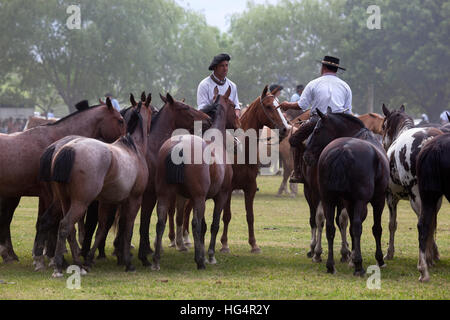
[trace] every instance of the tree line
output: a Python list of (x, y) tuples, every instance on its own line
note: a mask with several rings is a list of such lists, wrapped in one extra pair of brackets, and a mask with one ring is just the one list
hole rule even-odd
[[(442, 0), (431, 1), (371, 0), (281, 0), (275, 5), (258, 5), (248, 1), (246, 11), (232, 15), (228, 32), (223, 33), (215, 27), (208, 25), (202, 14), (181, 7), (173, 0), (78, 0), (81, 24), (79, 30), (66, 27), (69, 16), (67, 9), (74, 2), (65, 0), (0, 0), (0, 28), (5, 31), (0, 34), (0, 104), (31, 105), (51, 108), (58, 104), (67, 106), (68, 111), (73, 111), (73, 105), (84, 98), (94, 101), (110, 90), (123, 102), (131, 91), (169, 92), (179, 99), (185, 98), (188, 104), (195, 105), (197, 84), (210, 73), (207, 69), (213, 56), (224, 51), (231, 55), (229, 76), (238, 86), (240, 102), (247, 104), (259, 95), (265, 84), (278, 83), (285, 87), (285, 99), (290, 95), (297, 84), (304, 84), (318, 76), (320, 59), (326, 54), (341, 57), (341, 64), (348, 69), (339, 75), (350, 84), (354, 95), (353, 107), (355, 112), (379, 111), (382, 103), (396, 107), (405, 104), (409, 112), (416, 115), (425, 112), (435, 121), (441, 111), (449, 108), (450, 49), (448, 45), (450, 2)], [(378, 6), (380, 15), (380, 29), (369, 29), (367, 22), (371, 15), (366, 9), (372, 5)]]

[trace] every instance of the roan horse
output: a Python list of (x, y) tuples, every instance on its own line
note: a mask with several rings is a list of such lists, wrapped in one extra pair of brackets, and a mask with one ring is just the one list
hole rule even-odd
[[(55, 254), (55, 268), (54, 277), (62, 277), (64, 243), (69, 235), (74, 233), (74, 224), (84, 217), (87, 208), (94, 200), (99, 199), (99, 227), (94, 244), (89, 253), (85, 264), (87, 268), (91, 267), (92, 261), (97, 247), (106, 235), (106, 225), (111, 208), (120, 207), (120, 222), (119, 231), (121, 242), (119, 246), (119, 260), (123, 260), (126, 266), (126, 272), (135, 270), (131, 262), (130, 247), (134, 221), (140, 207), (143, 195), (148, 179), (148, 170), (145, 156), (147, 149), (147, 141), (150, 127), (151, 115), (150, 105), (151, 95), (149, 95), (144, 105), (141, 101), (133, 111), (127, 126), (127, 135), (116, 140), (112, 145), (90, 138), (78, 138), (67, 143), (54, 154), (51, 163), (51, 182), (53, 193), (59, 200), (63, 210), (64, 216), (59, 225), (57, 242)], [(80, 265), (79, 254), (76, 246), (71, 246), (74, 264)]]
[[(372, 230), (376, 243), (376, 251), (375, 256), (379, 266), (385, 266), (381, 249), (381, 218), (385, 201), (385, 191), (387, 187), (389, 178), (389, 166), (386, 154), (381, 144), (359, 119), (351, 115), (340, 113), (328, 113), (324, 115), (318, 110), (320, 118), (308, 143), (305, 153), (305, 160), (310, 164), (318, 162), (318, 184), (326, 222), (326, 231), (328, 243), (327, 273), (335, 273), (333, 247), (335, 232), (334, 220), (336, 207), (340, 207), (342, 202), (344, 203), (350, 218), (350, 233), (352, 240), (352, 261), (355, 268), (354, 275), (361, 275), (365, 273), (362, 263), (360, 240), (362, 232), (362, 224), (367, 215), (367, 203), (371, 203), (373, 208), (374, 222)], [(349, 132), (348, 128), (354, 128), (355, 134), (351, 137), (346, 137)]]
[[(232, 186), (233, 190), (243, 190), (245, 199), (246, 218), (248, 226), (249, 244), (250, 244), (252, 253), (259, 253), (261, 250), (256, 243), (254, 231), (254, 217), (253, 204), (255, 195), (257, 188), (258, 163), (251, 163), (250, 146), (250, 139), (244, 137), (244, 141), (240, 141), (245, 153), (245, 162), (241, 164), (235, 160), (232, 165), (233, 169), (233, 175)], [(266, 85), (262, 92), (261, 96), (257, 97), (249, 106), (244, 114), (240, 118), (241, 128), (245, 133), (250, 129), (255, 130), (258, 140), (260, 131), (264, 126), (274, 129), (278, 129), (281, 139), (286, 135), (288, 128), (279, 112), (279, 108), (274, 105), (275, 100), (275, 96), (268, 91), (268, 86)], [(231, 220), (231, 195), (230, 193), (224, 208), (223, 219), (224, 227), (221, 239), (222, 247), (220, 252), (229, 252), (228, 239), (228, 226)], [(188, 238), (188, 224), (190, 211), (192, 207), (188, 205), (186, 207), (184, 221), (184, 242), (188, 244), (190, 242)]]
[[(394, 255), (394, 238), (397, 225), (397, 205), (400, 199), (409, 199), (411, 206), (418, 217), (421, 210), (421, 204), (417, 182), (416, 171), (416, 162), (417, 156), (425, 143), (443, 133), (439, 129), (431, 127), (414, 128), (414, 123), (412, 118), (406, 114), (403, 104), (399, 110), (391, 111), (383, 104), (383, 111), (385, 118), (383, 125), (383, 144), (388, 156), (390, 167), (390, 179), (388, 188), (386, 194), (386, 199), (390, 214), (389, 223), (390, 238), (389, 239), (389, 245), (385, 259), (393, 259)], [(434, 243), (433, 256), (433, 260), (439, 260), (439, 255), (436, 243)]]
[(428, 266), (432, 265), (433, 239), (433, 235), (437, 229), (437, 217), (443, 194), (449, 202), (450, 200), (450, 133), (445, 133), (433, 139), (424, 146), (417, 157), (417, 173), (418, 185), (421, 202), (421, 210), (418, 224), (419, 240), (419, 254), (418, 269), (420, 273), (419, 281), (424, 282), (429, 281), (430, 278), (428, 270)]
[[(211, 240), (208, 254), (210, 263), (215, 264), (215, 241), (219, 228), (220, 216), (226, 201), (231, 193), (233, 172), (231, 164), (227, 160), (227, 138), (226, 129), (235, 129), (239, 127), (239, 122), (236, 116), (234, 104), (228, 98), (231, 91), (231, 86), (224, 95), (218, 95), (218, 90), (215, 91), (216, 98), (214, 103), (201, 110), (212, 118), (212, 126), (205, 134), (204, 139), (195, 135), (177, 135), (166, 141), (162, 146), (158, 155), (156, 179), (156, 189), (158, 200), (157, 208), (158, 220), (156, 229), (157, 233), (152, 269), (159, 270), (159, 264), (162, 238), (169, 208), (177, 201), (177, 195), (192, 201), (194, 212), (192, 223), (192, 228), (194, 237), (195, 259), (198, 269), (205, 269), (204, 239), (206, 230), (206, 226), (204, 214), (206, 199), (214, 199), (213, 221), (211, 227)], [(183, 222), (183, 210), (177, 210), (181, 219), (177, 219), (178, 235), (178, 240), (183, 241), (181, 233)], [(175, 156), (180, 158), (180, 164), (173, 161)], [(179, 199), (180, 208), (184, 208), (184, 202)]]
[(86, 107), (53, 123), (35, 127), (24, 132), (8, 135), (0, 134), (0, 164), (0, 220), (0, 253), (5, 262), (18, 259), (13, 249), (10, 232), (10, 225), (15, 210), (22, 196), (39, 196), (39, 215), (49, 206), (48, 195), (43, 194), (43, 188), (38, 178), (40, 156), (48, 145), (68, 135), (78, 135), (100, 139), (110, 143), (125, 133), (125, 126), (122, 116), (112, 106), (102, 105), (89, 108), (85, 102)]

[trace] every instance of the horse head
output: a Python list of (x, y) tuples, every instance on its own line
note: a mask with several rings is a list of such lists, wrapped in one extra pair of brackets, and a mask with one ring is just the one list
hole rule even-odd
[(398, 110), (394, 110), (390, 111), (383, 103), (382, 109), (385, 116), (382, 127), (383, 133), (383, 145), (386, 151), (390, 147), (393, 142), (404, 129), (408, 129), (414, 127), (414, 123), (413, 118), (406, 114), (404, 104)]
[(235, 110), (235, 104), (229, 98), (231, 91), (231, 87), (230, 85), (224, 95), (219, 95), (218, 87), (216, 86), (214, 90), (214, 96), (213, 98), (214, 104), (219, 104), (223, 106), (225, 110), (226, 118), (226, 129), (236, 129), (240, 127), (240, 123), (239, 119), (236, 115)]
[(352, 115), (343, 113), (333, 113), (329, 112), (325, 114), (318, 109), (316, 110), (320, 118), (307, 142), (304, 154), (304, 159), (307, 165), (311, 166), (317, 162), (322, 151), (332, 140), (341, 137), (349, 137), (353, 136), (363, 128), (365, 127), (362, 121)]
[(194, 124), (197, 120), (202, 122), (202, 129), (205, 130), (211, 126), (211, 120), (209, 116), (202, 112), (180, 101), (175, 100), (168, 92), (165, 97), (160, 94), (160, 97), (164, 104), (163, 108), (159, 109), (161, 113), (164, 108), (165, 112), (171, 112), (172, 124), (173, 128), (181, 128), (189, 130), (192, 133), (194, 129)]
[(97, 128), (98, 133), (98, 137), (102, 140), (108, 143), (115, 141), (118, 137), (123, 136), (126, 132), (126, 125), (124, 120), (122, 116), (112, 105), (111, 101), (108, 97), (104, 105), (99, 106), (100, 110), (99, 120)]

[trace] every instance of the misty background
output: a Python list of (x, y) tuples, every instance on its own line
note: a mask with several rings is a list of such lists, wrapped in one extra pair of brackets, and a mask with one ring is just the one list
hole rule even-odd
[[(353, 92), (353, 111), (360, 114), (373, 111), (380, 114), (383, 102), (391, 109), (405, 105), (407, 113), (417, 118), (424, 112), (436, 123), (442, 111), (450, 109), (450, 49), (449, 45), (450, 23), (450, 1), (354, 0), (290, 0), (246, 2), (244, 10), (230, 15), (225, 31), (207, 22), (204, 12), (192, 8), (181, 0), (76, 0), (0, 0), (0, 108), (31, 108), (42, 113), (54, 110), (55, 116), (60, 117), (74, 111), (74, 104), (86, 98), (93, 105), (109, 91), (118, 99), (122, 107), (129, 106), (129, 93), (139, 94), (144, 90), (153, 94), (153, 106), (163, 106), (157, 94), (169, 92), (177, 99), (185, 98), (188, 105), (196, 106), (196, 93), (199, 82), (211, 73), (207, 69), (214, 55), (224, 52), (231, 54), (229, 78), (237, 84), (239, 98), (244, 106), (260, 95), (265, 85), (276, 83), (285, 87), (280, 100), (289, 100), (297, 84), (306, 84), (319, 75), (319, 61), (326, 55), (338, 56), (347, 71), (338, 73), (350, 86)], [(74, 4), (80, 7), (81, 29), (69, 29), (67, 8)], [(373, 4), (380, 7), (381, 29), (369, 29), (367, 23), (371, 15), (366, 9)]]

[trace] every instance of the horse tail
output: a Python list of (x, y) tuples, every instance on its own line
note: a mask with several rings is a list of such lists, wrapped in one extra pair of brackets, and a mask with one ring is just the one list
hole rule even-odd
[(39, 180), (47, 182), (51, 181), (51, 165), (53, 156), (55, 149), (55, 147), (56, 146), (52, 145), (45, 150), (40, 159)]
[[(166, 182), (169, 184), (180, 184), (184, 183), (184, 161), (180, 161), (182, 162), (178, 164), (173, 163), (172, 154), (174, 152), (173, 148), (166, 157)], [(181, 148), (178, 153), (181, 158), (183, 158), (183, 149)], [(174, 149), (177, 148), (175, 145)]]
[(323, 173), (323, 177), (327, 182), (327, 190), (331, 191), (344, 192), (351, 192), (351, 183), (348, 174), (349, 168), (353, 167), (355, 163), (355, 158), (351, 149), (345, 148), (340, 149), (333, 149), (328, 152), (326, 158), (327, 160), (326, 167), (321, 170)]
[(55, 159), (53, 169), (52, 181), (64, 183), (68, 183), (70, 180), (71, 171), (74, 163), (75, 157), (75, 150), (70, 147), (63, 147), (58, 153)]

